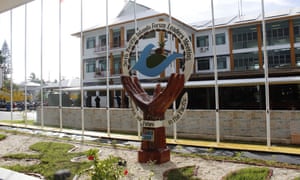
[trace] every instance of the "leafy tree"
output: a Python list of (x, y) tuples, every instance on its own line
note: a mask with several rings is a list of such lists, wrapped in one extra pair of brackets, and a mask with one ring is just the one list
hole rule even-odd
[(41, 79), (37, 78), (35, 73), (33, 71), (31, 74), (30, 72), (29, 81), (32, 82), (41, 84), (45, 84), (45, 81), (43, 80), (39, 80)]
[(0, 56), (0, 66), (3, 70), (3, 74), (4, 80), (7, 80), (8, 78), (8, 74), (12, 73), (11, 72), (11, 68), (10, 55), (10, 51), (8, 47), (8, 45), (6, 41), (4, 41), (4, 42), (1, 49)]

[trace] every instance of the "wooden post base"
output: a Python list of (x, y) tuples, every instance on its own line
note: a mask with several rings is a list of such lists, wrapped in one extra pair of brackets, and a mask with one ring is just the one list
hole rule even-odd
[(168, 148), (164, 148), (166, 149), (150, 150), (139, 150), (138, 153), (138, 162), (143, 163), (147, 163), (152, 161), (153, 162), (156, 164), (161, 164), (170, 161), (170, 149)]
[(138, 152), (138, 162), (142, 163), (146, 163), (150, 161), (154, 161), (157, 164), (166, 163), (164, 162), (170, 161), (170, 150), (167, 146), (166, 144), (165, 127), (151, 128), (144, 127), (143, 130), (143, 137), (141, 145), (141, 149)]

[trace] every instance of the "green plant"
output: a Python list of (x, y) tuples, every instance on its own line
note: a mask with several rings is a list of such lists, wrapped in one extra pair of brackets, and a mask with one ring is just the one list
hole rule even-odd
[(270, 179), (270, 177), (272, 174), (272, 170), (269, 169), (265, 167), (252, 167), (248, 168), (244, 168), (237, 171), (232, 172), (227, 175), (223, 178), (221, 179), (226, 180), (240, 180), (244, 179), (251, 180), (261, 180)]
[(6, 138), (6, 135), (2, 134), (0, 134), (0, 140), (2, 140)]
[[(93, 180), (116, 180), (123, 176), (127, 175), (129, 171), (125, 168), (126, 164), (126, 161), (119, 157), (112, 156), (110, 155), (107, 159), (101, 160), (99, 158), (97, 153), (98, 153), (97, 149), (91, 149), (87, 151), (88, 159), (93, 161), (93, 166), (90, 168), (86, 170), (91, 178)], [(84, 170), (81, 174), (85, 172)], [(89, 158), (92, 157), (94, 158)]]
[(164, 173), (164, 177), (165, 177), (169, 180), (191, 180), (191, 179), (195, 180), (199, 180), (199, 178), (195, 177), (195, 169), (198, 167), (192, 166), (187, 166), (185, 167), (172, 169), (167, 171)]
[(237, 160), (241, 160), (242, 158), (242, 156), (243, 152), (239, 152), (235, 153), (234, 159)]
[(158, 42), (158, 44), (160, 48), (164, 48), (166, 41), (167, 40), (162, 40)]
[(87, 156), (89, 160), (95, 160), (93, 159), (98, 158), (98, 154), (99, 150), (97, 149), (89, 149), (86, 153)]

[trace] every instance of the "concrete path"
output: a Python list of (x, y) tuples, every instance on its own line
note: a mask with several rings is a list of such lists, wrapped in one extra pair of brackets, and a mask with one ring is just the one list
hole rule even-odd
[(26, 175), (21, 173), (6, 169), (2, 168), (0, 168), (0, 180), (39, 180), (41, 179), (32, 176)]

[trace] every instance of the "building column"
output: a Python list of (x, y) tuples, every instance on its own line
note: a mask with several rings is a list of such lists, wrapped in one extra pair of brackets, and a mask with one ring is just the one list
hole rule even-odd
[(121, 38), (120, 46), (121, 48), (125, 47), (125, 30), (124, 26), (120, 28), (120, 37), (121, 35), (120, 40)]
[(110, 29), (109, 32), (110, 33), (109, 36), (109, 46), (111, 50), (113, 47), (113, 29)]
[[(193, 33), (191, 38), (192, 44), (192, 46), (194, 54), (195, 55), (196, 54), (195, 47), (195, 36)], [(196, 67), (197, 69), (196, 65), (196, 61), (194, 61), (194, 67), (193, 65), (194, 69), (193, 67), (193, 73), (196, 73)]]
[(228, 30), (229, 38), (229, 48), (230, 56), (229, 54), (230, 58), (230, 71), (234, 71), (234, 63), (233, 48), (233, 44), (232, 33), (232, 29), (230, 29)]
[(110, 59), (110, 63), (109, 61), (110, 65), (110, 76), (115, 73), (114, 70), (114, 60), (113, 55), (111, 52), (109, 57)]
[(290, 48), (290, 53), (291, 63), (291, 67), (296, 67), (296, 59), (295, 52), (294, 43), (295, 39), (294, 36), (294, 32), (293, 19), (289, 19), (289, 32)]
[(263, 46), (262, 37), (262, 33), (261, 26), (259, 23), (257, 26), (257, 34), (258, 50), (258, 55), (259, 65), (259, 69), (262, 70), (263, 68), (263, 63), (264, 65), (263, 59), (262, 44)]

